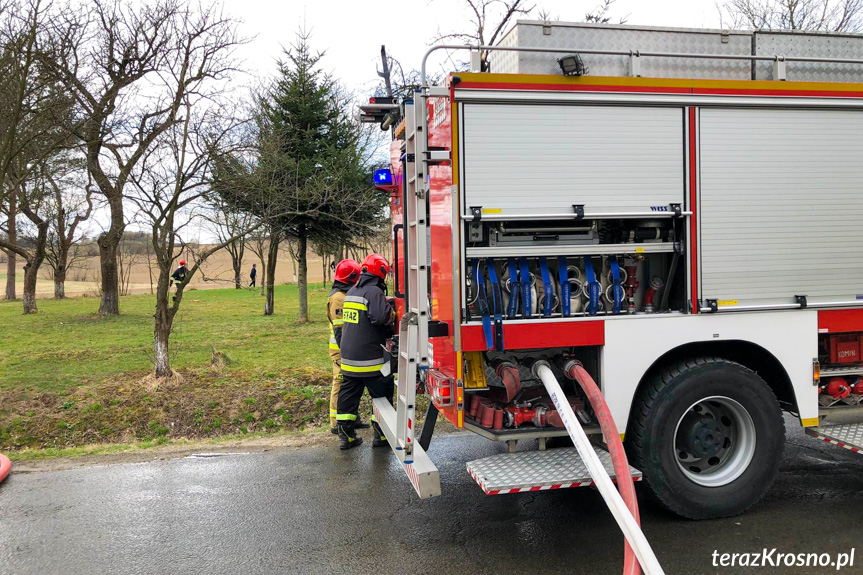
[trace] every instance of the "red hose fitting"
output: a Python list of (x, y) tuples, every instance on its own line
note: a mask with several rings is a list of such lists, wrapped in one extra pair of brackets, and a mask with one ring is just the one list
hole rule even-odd
[(11, 462), (7, 456), (0, 454), (0, 483), (8, 476), (11, 471)]
[(520, 375), (517, 366), (510, 362), (503, 361), (497, 364), (495, 368), (495, 373), (502, 380), (506, 394), (506, 398), (504, 403), (508, 403), (512, 402), (521, 390), (522, 386), (520, 380)]
[(481, 426), (485, 428), (492, 428), (494, 421), (494, 406), (492, 405), (483, 403), (480, 409), (480, 414), (479, 414)]
[(528, 407), (524, 407), (507, 406), (503, 408), (503, 415), (505, 420), (504, 425), (510, 428), (516, 428), (526, 423), (532, 424), (537, 427), (544, 427), (547, 423), (546, 415), (549, 411), (545, 406)]
[(503, 409), (498, 406), (495, 406), (493, 414), (493, 430), (503, 430), (503, 424), (504, 414)]

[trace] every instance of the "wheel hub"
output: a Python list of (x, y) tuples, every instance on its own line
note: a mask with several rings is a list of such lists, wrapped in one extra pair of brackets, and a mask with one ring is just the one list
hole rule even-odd
[(709, 396), (693, 404), (684, 412), (675, 429), (674, 450), (677, 465), (686, 477), (695, 483), (707, 487), (717, 487), (729, 484), (745, 472), (754, 456), (756, 441), (755, 424), (747, 411), (737, 400), (724, 396)]
[(685, 450), (697, 457), (712, 457), (719, 453), (725, 441), (726, 435), (723, 429), (715, 419), (702, 415), (689, 414), (681, 424), (680, 432), (680, 439)]

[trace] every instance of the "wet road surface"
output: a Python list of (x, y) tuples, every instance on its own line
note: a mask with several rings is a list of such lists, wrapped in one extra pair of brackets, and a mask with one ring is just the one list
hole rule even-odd
[[(145, 574), (437, 574), (620, 574), (623, 555), (622, 537), (597, 491), (587, 488), (519, 495), (485, 496), (464, 471), (465, 461), (504, 451), (504, 447), (472, 435), (455, 434), (435, 437), (429, 453), (441, 469), (443, 497), (420, 502), (388, 450), (364, 446), (346, 453), (320, 447), (80, 468), (63, 471), (13, 474), (0, 488), (0, 575)], [(842, 573), (863, 573), (863, 456), (807, 437), (787, 418), (788, 442), (781, 473), (765, 500), (742, 517), (698, 522), (682, 520), (665, 512), (638, 487), (645, 532), (667, 574), (732, 573), (836, 573), (835, 567), (738, 569), (711, 566), (713, 552), (758, 552), (775, 547), (780, 553), (846, 553), (856, 546), (855, 565)]]

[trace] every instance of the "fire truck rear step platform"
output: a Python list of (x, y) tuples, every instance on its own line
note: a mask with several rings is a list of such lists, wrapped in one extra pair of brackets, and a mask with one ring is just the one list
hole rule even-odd
[(422, 499), (439, 496), (441, 492), (439, 471), (423, 449), (418, 443), (411, 441), (412, 449), (410, 455), (406, 455), (405, 450), (396, 443), (396, 436), (397, 414), (395, 408), (384, 398), (375, 398), (373, 402), (373, 410), (376, 420), (381, 427), (384, 435), (389, 439), (390, 445), (418, 495)]
[(854, 423), (850, 424), (836, 425), (805, 428), (805, 432), (809, 435), (815, 438), (844, 448), (856, 453), (863, 453), (863, 423)]
[[(590, 486), (594, 483), (575, 447), (500, 454), (468, 462), (467, 469), (470, 475), (487, 495), (506, 494)], [(596, 451), (605, 469), (614, 481), (615, 477), (611, 457), (607, 451), (595, 446)], [(634, 481), (640, 481), (643, 473), (630, 466)]]

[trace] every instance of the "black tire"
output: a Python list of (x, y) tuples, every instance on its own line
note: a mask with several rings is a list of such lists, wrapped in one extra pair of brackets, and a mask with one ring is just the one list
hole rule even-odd
[[(626, 438), (632, 464), (643, 472), (644, 480), (661, 504), (674, 513), (690, 519), (705, 519), (732, 516), (742, 513), (760, 500), (774, 480), (783, 456), (785, 441), (784, 420), (777, 400), (771, 389), (756, 373), (737, 363), (719, 358), (699, 357), (680, 362), (651, 377), (646, 383), (634, 405)], [(721, 461), (712, 450), (706, 454), (698, 440), (704, 435), (692, 435), (687, 431), (704, 429), (688, 422), (701, 418), (730, 420), (722, 414), (731, 414), (731, 424), (719, 431), (716, 445), (710, 444), (709, 449), (723, 449)], [(705, 459), (714, 462), (715, 467), (705, 466), (705, 476), (697, 464), (687, 468), (687, 451), (700, 452)], [(705, 486), (695, 481), (709, 481), (712, 474), (717, 477), (715, 485)], [(733, 409), (742, 408), (745, 412), (722, 412), (729, 407)], [(676, 440), (683, 447), (675, 449)], [(703, 414), (701, 406), (709, 411)], [(754, 441), (745, 440), (754, 436)]]

